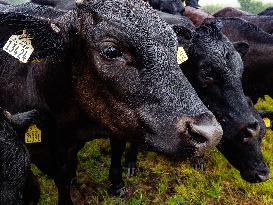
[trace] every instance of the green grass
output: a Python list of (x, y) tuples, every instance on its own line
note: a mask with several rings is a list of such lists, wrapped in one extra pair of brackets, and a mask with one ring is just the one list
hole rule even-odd
[[(272, 7), (273, 5), (273, 3), (264, 3), (259, 0), (244, 0), (245, 3), (242, 4), (240, 8), (239, 6), (238, 9), (240, 9), (244, 11), (246, 11), (250, 13), (255, 14), (259, 13), (269, 7)], [(212, 14), (213, 14), (218, 11), (222, 9), (228, 7), (225, 5), (220, 3), (220, 1), (219, 0), (219, 4), (211, 4), (203, 6), (202, 9)]]
[[(205, 172), (200, 172), (194, 169), (186, 162), (172, 162), (167, 160), (163, 157), (151, 152), (146, 152), (140, 153), (138, 163), (139, 170), (136, 177), (129, 178), (124, 174), (125, 182), (127, 186), (128, 194), (126, 198), (111, 197), (106, 193), (109, 186), (108, 179), (108, 168), (110, 164), (110, 150), (108, 140), (95, 140), (86, 144), (79, 154), (79, 163), (77, 175), (77, 183), (72, 188), (71, 193), (75, 204), (132, 205), (148, 204), (185, 205), (216, 205), (220, 204), (227, 205), (273, 205), (273, 183), (272, 179), (266, 182), (258, 184), (251, 184), (241, 179), (239, 172), (232, 167), (218, 151), (214, 150), (209, 153), (206, 157), (207, 163)], [(40, 204), (57, 204), (57, 191), (54, 183), (35, 168), (34, 169), (35, 174), (39, 176), (42, 193)], [(263, 152), (266, 162), (273, 170), (273, 132), (268, 130), (262, 144)], [(265, 108), (270, 109), (273, 104), (273, 100), (266, 97), (266, 102), (259, 101), (257, 108)]]

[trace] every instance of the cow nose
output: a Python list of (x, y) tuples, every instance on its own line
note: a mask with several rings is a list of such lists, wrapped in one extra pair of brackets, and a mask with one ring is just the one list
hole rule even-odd
[(189, 139), (195, 144), (197, 150), (197, 154), (203, 154), (207, 149), (215, 147), (220, 141), (223, 133), (222, 129), (220, 125), (217, 121), (216, 119), (211, 113), (207, 112), (197, 116), (193, 117), (188, 121), (186, 129), (184, 132), (186, 131), (188, 134)]
[(267, 181), (270, 177), (270, 172), (268, 168), (266, 167), (265, 166), (262, 170), (258, 170), (255, 175), (256, 181), (261, 182)]
[(270, 174), (269, 173), (264, 175), (262, 174), (257, 174), (256, 177), (258, 181), (262, 182), (266, 181), (270, 178)]
[(218, 135), (219, 131), (214, 125), (210, 125), (194, 124), (194, 123), (189, 125), (188, 131), (191, 135), (191, 137), (197, 141), (199, 143), (205, 143), (209, 144), (213, 143), (213, 145), (215, 140), (219, 141), (218, 140)]
[(188, 127), (188, 131), (192, 139), (196, 141), (198, 143), (205, 143), (209, 141), (206, 136), (206, 134), (202, 126), (193, 124), (189, 124)]
[(249, 125), (242, 126), (240, 131), (242, 132), (240, 133), (243, 133), (245, 137), (250, 138), (254, 138), (258, 136), (260, 131), (260, 126), (258, 122), (259, 121), (256, 121), (252, 123), (247, 124)]

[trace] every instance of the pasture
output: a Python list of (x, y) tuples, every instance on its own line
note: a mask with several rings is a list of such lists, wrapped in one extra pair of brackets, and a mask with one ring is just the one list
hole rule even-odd
[[(138, 157), (138, 167), (137, 176), (128, 178), (124, 172), (124, 177), (128, 194), (125, 198), (111, 197), (107, 192), (110, 185), (108, 181), (108, 172), (110, 165), (110, 156), (111, 154), (109, 142), (106, 138), (89, 142), (85, 146), (78, 154), (79, 163), (78, 164), (77, 176), (71, 187), (71, 194), (75, 205), (96, 204), (118, 205), (159, 204), (175, 205), (179, 204), (192, 205), (204, 204), (211, 205), (217, 204), (262, 205), (273, 205), (273, 183), (271, 179), (264, 183), (256, 184), (251, 184), (242, 180), (238, 171), (232, 167), (222, 155), (215, 149), (206, 154), (206, 168), (204, 172), (193, 169), (187, 161), (184, 162), (172, 161), (152, 152), (141, 152)], [(33, 165), (34, 174), (38, 176), (41, 188), (41, 196), (39, 204), (44, 205), (53, 204), (57, 204), (57, 190), (52, 179), (48, 178)], [(272, 158), (273, 156), (273, 131), (268, 129), (262, 144), (263, 154), (266, 162), (272, 170), (273, 164)], [(165, 132), (163, 125), (167, 127), (168, 123), (166, 115), (160, 115), (161, 122), (162, 127), (158, 127), (159, 132), (158, 136), (167, 136), (161, 140), (155, 139), (154, 146), (164, 145), (163, 148), (173, 151), (175, 149), (167, 149), (172, 143), (165, 147), (172, 133), (178, 132)], [(181, 93), (178, 86), (182, 81), (178, 79), (173, 85), (175, 86), (169, 86), (169, 91), (177, 90), (175, 98), (170, 95), (163, 99), (171, 99), (165, 102), (172, 102), (171, 106), (166, 106), (166, 108), (172, 108), (173, 113), (178, 116), (177, 107), (176, 99), (180, 99)], [(121, 60), (122, 52), (115, 48), (109, 51), (118, 51), (113, 53), (118, 55), (108, 55), (108, 49), (113, 47), (105, 47), (101, 53), (103, 61), (106, 59), (111, 60), (112, 58)], [(273, 110), (273, 100), (267, 97), (265, 101), (260, 101), (255, 107), (266, 110)], [(168, 93), (168, 88), (162, 86), (158, 89), (156, 85), (165, 85), (165, 83), (153, 83), (154, 87), (150, 90), (161, 90), (156, 97), (166, 97), (161, 94)], [(72, 75), (73, 79), (78, 79), (82, 84), (88, 88), (92, 87), (92, 80), (86, 81), (80, 81), (82, 75), (77, 76)], [(93, 107), (88, 107), (93, 104), (88, 101), (95, 98), (88, 98), (80, 103), (89, 102), (86, 104), (91, 113), (89, 117), (93, 117)], [(125, 109), (120, 109), (109, 115), (115, 120), (119, 118), (119, 111), (125, 112)], [(83, 31), (82, 36), (86, 30), (91, 29), (91, 24), (86, 24), (86, 27), (77, 27), (78, 31)], [(212, 78), (206, 78), (204, 87), (210, 86), (209, 82), (218, 83)], [(145, 32), (149, 28), (161, 28), (157, 24), (151, 25), (145, 23)], [(69, 122), (80, 123), (79, 116), (72, 115), (73, 119), (67, 121)], [(120, 120), (119, 124), (129, 126), (133, 120), (127, 121)], [(136, 92), (131, 91), (132, 95), (129, 95), (128, 102), (133, 102)], [(60, 135), (62, 139), (69, 138), (69, 130)], [(219, 30), (216, 24), (211, 24), (211, 31)], [(67, 103), (67, 101), (63, 102), (64, 98), (56, 103), (57, 106)], [(158, 54), (159, 58), (154, 58), (152, 62), (163, 62)], [(255, 135), (246, 128), (250, 128), (249, 123), (244, 131), (248, 131), (253, 137)], [(65, 88), (69, 80), (65, 80), (61, 88)], [(130, 79), (137, 79), (135, 78), (126, 78), (128, 85), (131, 85)], [(78, 95), (72, 96), (68, 91), (68, 100)], [(110, 106), (106, 106), (112, 103), (107, 102), (105, 108), (112, 110)], [(76, 47), (77, 50), (87, 54), (80, 47)], [(81, 95), (83, 92), (76, 92), (80, 97), (89, 95)], [(90, 79), (95, 76), (88, 71), (87, 74), (90, 75)], [(194, 108), (194, 105), (189, 103), (188, 108)], [(157, 33), (158, 30), (154, 30), (150, 29), (152, 33)], [(150, 82), (155, 82), (157, 78), (152, 78)], [(147, 37), (147, 45), (151, 45)], [(95, 101), (99, 105), (103, 105), (103, 103)], [(216, 131), (216, 125), (211, 123)], [(82, 68), (85, 64), (82, 64), (78, 69)], [(185, 92), (185, 96), (192, 94)], [(113, 108), (120, 108), (120, 106), (113, 106)], [(158, 125), (157, 121), (153, 121), (155, 125)], [(256, 130), (256, 123), (254, 128), (249, 130)], [(196, 147), (196, 140), (192, 144)], [(176, 40), (173, 34), (173, 43)], [(145, 54), (140, 52), (139, 57)], [(99, 113), (104, 113), (99, 110), (95, 110)], [(57, 113), (56, 116), (65, 116)], [(161, 114), (160, 109), (156, 114)], [(61, 114), (66, 113), (61, 109)], [(108, 68), (112, 72), (112, 66)], [(74, 72), (78, 75), (82, 72)], [(91, 84), (85, 84), (85, 82), (91, 82)], [(143, 102), (142, 97), (138, 101)], [(123, 10), (117, 9), (118, 13)], [(133, 35), (135, 30), (130, 31)], [(175, 129), (179, 126), (177, 122)], [(165, 72), (169, 75), (172, 72)], [(89, 136), (82, 136), (90, 139)], [(79, 6), (79, 10), (84, 8)], [(79, 35), (75, 35), (81, 40)], [(168, 63), (176, 61), (174, 59)], [(117, 80), (117, 82), (122, 82), (122, 80)], [(119, 87), (124, 87), (121, 83)], [(7, 104), (12, 104), (7, 100)], [(213, 104), (217, 100), (212, 100)], [(244, 105), (249, 107), (249, 103)], [(70, 127), (71, 131), (75, 128)], [(140, 12), (139, 18), (143, 12)], [(123, 28), (132, 28), (128, 26)], [(227, 58), (228, 54), (223, 56)], [(166, 85), (171, 84), (168, 81)], [(115, 83), (109, 83), (110, 86)], [(236, 100), (241, 98), (232, 98)], [(72, 146), (75, 145), (73, 140)], [(83, 17), (79, 15), (81, 20)], [(147, 20), (147, 22), (155, 22)], [(161, 73), (161, 68), (158, 68)], [(93, 92), (90, 92), (91, 97)], [(84, 125), (89, 125), (88, 122)], [(121, 19), (124, 20), (123, 15)], [(78, 26), (82, 24), (75, 24)], [(240, 86), (233, 86), (237, 88)], [(170, 105), (166, 103), (163, 105)], [(202, 119), (200, 122), (204, 123)], [(78, 112), (74, 111), (73, 114)], [(121, 89), (121, 95), (123, 90)]]
[[(124, 172), (125, 182), (127, 186), (128, 196), (122, 199), (115, 197), (111, 197), (107, 194), (108, 182), (108, 169), (110, 165), (110, 148), (108, 140), (102, 139), (87, 143), (78, 155), (79, 163), (77, 174), (77, 180), (72, 187), (71, 193), (76, 205), (94, 204), (115, 205), (163, 204), (172, 205), (184, 204), (187, 205), (211, 205), (215, 204), (234, 205), (273, 205), (273, 182), (272, 177), (268, 182), (257, 184), (251, 184), (242, 180), (238, 171), (232, 167), (222, 155), (216, 149), (207, 154), (206, 159), (207, 163), (205, 172), (201, 172), (192, 168), (188, 162), (170, 162), (163, 157), (151, 152), (142, 152), (138, 158), (138, 171), (136, 177), (128, 178)], [(39, 176), (39, 180), (41, 185), (41, 194), (40, 205), (57, 204), (57, 190), (52, 180), (49, 179), (33, 166), (35, 174)], [(268, 129), (262, 145), (265, 160), (273, 171), (273, 131)], [(255, 108), (262, 108), (266, 110), (273, 110), (273, 100), (266, 96), (266, 101), (260, 100)]]

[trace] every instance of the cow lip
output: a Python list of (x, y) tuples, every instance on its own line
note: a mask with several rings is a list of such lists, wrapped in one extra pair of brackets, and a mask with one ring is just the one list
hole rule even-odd
[(266, 175), (264, 175), (258, 174), (257, 176), (261, 181), (262, 182), (269, 180), (270, 176), (270, 174)]
[(253, 183), (258, 183), (266, 181), (270, 179), (270, 173), (268, 173), (266, 174), (253, 171), (252, 172), (250, 171), (251, 172), (245, 171), (240, 171), (240, 174), (242, 178), (248, 182)]
[(241, 177), (246, 181), (252, 183), (258, 183), (266, 181), (271, 177), (269, 176), (264, 176), (260, 177), (260, 175), (254, 176), (245, 176), (241, 174)]

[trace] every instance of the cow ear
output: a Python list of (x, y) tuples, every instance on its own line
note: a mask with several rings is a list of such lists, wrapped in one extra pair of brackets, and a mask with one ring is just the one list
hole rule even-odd
[[(64, 45), (64, 36), (65, 32), (60, 25), (57, 24), (48, 19), (16, 12), (9, 11), (5, 12), (0, 12), (0, 48), (2, 49), (9, 40), (11, 36), (15, 35), (20, 36), (24, 35), (29, 39), (34, 50), (29, 59), (31, 61), (37, 59), (47, 59), (51, 57), (55, 57), (59, 54), (63, 53)], [(11, 56), (6, 53), (5, 55)]]
[(242, 57), (244, 57), (249, 50), (249, 44), (245, 42), (237, 42), (233, 43), (234, 46), (237, 51), (241, 56)]
[(177, 25), (173, 25), (172, 27), (177, 36), (185, 38), (187, 40), (191, 40), (193, 36), (193, 34), (191, 30), (186, 28), (186, 27), (181, 26)]
[(212, 18), (207, 18), (203, 21), (202, 25), (210, 26), (211, 27), (215, 28), (220, 31), (222, 30), (223, 26), (223, 24), (221, 20), (220, 19)]

